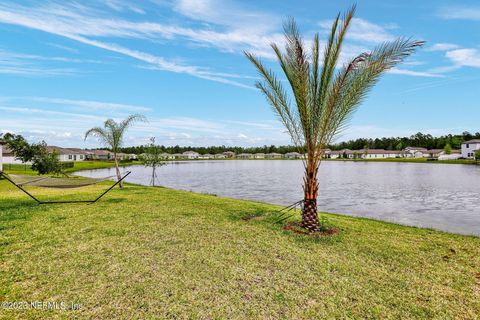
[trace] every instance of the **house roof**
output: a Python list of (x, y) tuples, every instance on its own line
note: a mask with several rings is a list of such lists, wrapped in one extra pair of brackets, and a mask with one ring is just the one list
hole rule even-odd
[(86, 154), (91, 154), (99, 156), (103, 155), (107, 155), (111, 154), (111, 152), (107, 150), (85, 150)]
[(440, 153), (444, 151), (443, 149), (430, 149), (424, 152), (432, 154), (435, 153)]
[(406, 147), (405, 150), (412, 149), (410, 150), (415, 150), (426, 151), (427, 149), (423, 147)]
[(67, 154), (71, 155), (80, 154), (85, 154), (87, 153), (83, 150), (79, 149), (74, 149), (64, 148), (56, 146), (47, 146), (46, 148), (49, 153), (55, 152), (59, 154)]
[(2, 148), (2, 152), (3, 156), (14, 156), (13, 151), (6, 146), (5, 146)]
[(478, 144), (476, 143), (480, 144), (480, 139), (471, 139), (473, 140), (466, 141), (461, 144)]

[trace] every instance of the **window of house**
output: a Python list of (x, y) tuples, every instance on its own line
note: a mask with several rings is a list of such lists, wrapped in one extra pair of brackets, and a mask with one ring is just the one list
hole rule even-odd
[(469, 148), (469, 144), (466, 144), (466, 148)]
[(69, 155), (68, 158), (70, 161), (72, 159), (72, 155)]

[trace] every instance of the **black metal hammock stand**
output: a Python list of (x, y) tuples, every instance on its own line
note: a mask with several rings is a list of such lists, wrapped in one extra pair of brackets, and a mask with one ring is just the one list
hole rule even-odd
[(294, 216), (294, 214), (286, 215), (290, 212), (298, 207), (302, 210), (303, 210), (303, 206), (304, 200), (300, 200), (290, 205), (285, 207), (278, 211), (276, 212), (280, 214), (278, 218), (275, 222), (276, 223), (280, 223), (293, 216)]
[[(24, 186), (32, 186), (48, 188), (78, 188), (95, 184), (107, 180), (113, 176), (98, 179), (92, 178), (77, 177), (75, 178), (63, 178), (41, 177), (9, 175), (1, 171), (0, 172), (0, 177), (4, 177), (8, 181), (27, 195), (39, 204), (51, 204), (74, 203), (95, 203), (122, 181), (132, 172), (130, 171), (126, 172), (119, 180), (96, 198), (91, 200), (78, 200), (56, 201), (44, 201), (40, 200), (26, 190), (25, 190)], [(19, 181), (15, 183), (14, 178)]]

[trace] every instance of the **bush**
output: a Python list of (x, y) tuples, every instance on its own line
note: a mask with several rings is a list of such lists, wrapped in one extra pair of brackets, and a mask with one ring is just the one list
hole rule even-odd
[(58, 165), (60, 165), (61, 169), (65, 169), (74, 168), (74, 162), (62, 162)]

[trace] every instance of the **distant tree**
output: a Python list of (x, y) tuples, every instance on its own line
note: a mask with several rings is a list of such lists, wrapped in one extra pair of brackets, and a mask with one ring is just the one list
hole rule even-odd
[(166, 165), (166, 163), (161, 155), (162, 151), (162, 150), (159, 146), (155, 144), (155, 137), (151, 137), (153, 138), (150, 138), (151, 143), (149, 145), (146, 149), (146, 152), (142, 158), (143, 162), (146, 167), (151, 167), (152, 169), (151, 185), (155, 187), (155, 182), (157, 177), (156, 173), (156, 169), (161, 166)]
[[(310, 231), (318, 231), (321, 227), (317, 211), (317, 201), (319, 186), (317, 174), (325, 148), (347, 124), (348, 120), (370, 90), (384, 73), (408, 57), (422, 42), (399, 39), (395, 41), (383, 43), (372, 51), (364, 53), (346, 62), (342, 68), (338, 65), (344, 39), (355, 12), (355, 6), (341, 18), (339, 13), (333, 22), (328, 41), (323, 51), (320, 45), (318, 33), (313, 39), (311, 53), (307, 49), (294, 20), (287, 21), (284, 26), (285, 40), (285, 53), (274, 43), (272, 47), (291, 90), (285, 90), (283, 81), (272, 71), (267, 69), (258, 58), (246, 52), (246, 56), (254, 65), (263, 81), (256, 83), (257, 88), (262, 92), (286, 129), (297, 148), (305, 148), (307, 155), (304, 164), (305, 172), (303, 189), (304, 193), (302, 219), (301, 226)], [(289, 98), (288, 92), (294, 96)]]
[(444, 150), (445, 154), (450, 155), (452, 153), (452, 149), (451, 145), (447, 143), (444, 148)]
[(49, 153), (45, 142), (33, 144), (28, 143), (23, 136), (7, 133), (2, 137), (8, 147), (12, 152), (17, 160), (19, 160), (25, 163), (30, 162), (32, 163), (32, 169), (40, 174), (63, 174), (62, 168), (59, 161), (57, 152)]
[[(99, 139), (104, 144), (110, 148), (114, 155), (114, 159), (115, 163), (116, 173), (118, 181), (120, 181), (121, 177), (119, 166), (119, 161), (117, 155), (119, 152), (123, 142), (123, 140), (126, 130), (136, 122), (146, 122), (146, 118), (142, 115), (131, 115), (122, 121), (118, 123), (112, 119), (105, 120), (104, 127), (95, 127), (87, 131), (84, 138), (86, 140), (89, 136), (93, 136)], [(122, 188), (124, 183), (120, 182), (119, 186)]]
[(33, 161), (34, 158), (41, 153), (42, 149), (42, 144), (31, 144), (27, 142), (22, 135), (18, 135), (9, 133), (7, 133), (2, 136), (2, 138), (5, 142), (7, 146), (12, 152), (17, 160), (19, 160), (25, 163)]
[(480, 149), (478, 150), (476, 150), (475, 153), (475, 160), (479, 161), (480, 159)]
[(365, 144), (363, 153), (366, 158), (366, 154), (367, 156), (369, 149), (367, 144), (366, 146)]

